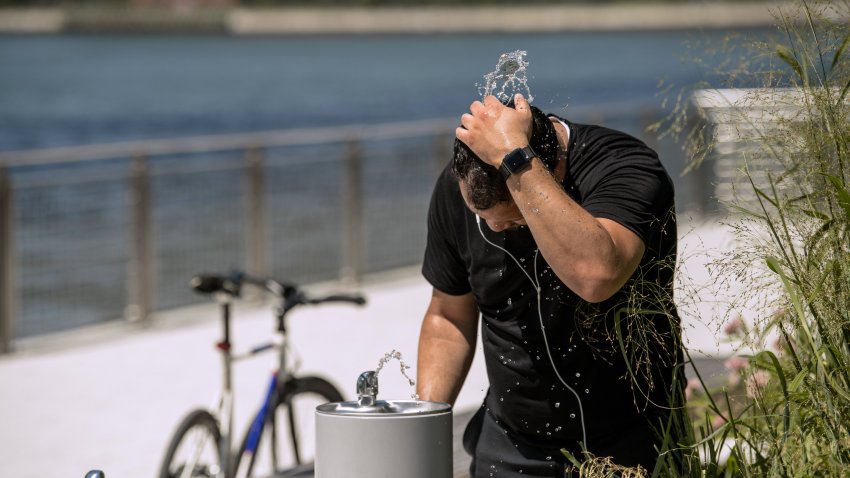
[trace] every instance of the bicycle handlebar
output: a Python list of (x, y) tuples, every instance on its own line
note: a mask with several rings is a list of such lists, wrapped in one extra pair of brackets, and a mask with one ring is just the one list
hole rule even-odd
[(334, 294), (336, 295), (331, 295), (318, 299), (307, 299), (305, 303), (312, 304), (318, 304), (328, 302), (345, 302), (352, 303), (358, 305), (363, 305), (366, 303), (366, 299), (362, 295), (356, 294)]
[(278, 298), (283, 299), (284, 313), (295, 306), (304, 304), (315, 305), (328, 302), (346, 302), (358, 305), (364, 305), (366, 301), (365, 297), (359, 294), (333, 294), (322, 297), (309, 297), (294, 284), (281, 283), (273, 280), (251, 276), (242, 272), (236, 271), (227, 275), (209, 274), (201, 274), (194, 277), (190, 280), (190, 286), (198, 293), (210, 295), (215, 294), (223, 294), (229, 297), (237, 298), (241, 296), (241, 289), (244, 284), (252, 285), (263, 289)]

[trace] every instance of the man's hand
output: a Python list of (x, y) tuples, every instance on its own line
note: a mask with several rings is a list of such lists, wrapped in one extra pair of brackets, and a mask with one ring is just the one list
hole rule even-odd
[(505, 155), (514, 150), (528, 145), (531, 134), (532, 124), (532, 116), (530, 106), (525, 98), (520, 94), (516, 94), (514, 100), (516, 109), (503, 105), (495, 96), (488, 96), (482, 102), (476, 101), (471, 104), (469, 112), (461, 116), (461, 127), (456, 128), (456, 137), (463, 142), (480, 158), (485, 162), (499, 169)]

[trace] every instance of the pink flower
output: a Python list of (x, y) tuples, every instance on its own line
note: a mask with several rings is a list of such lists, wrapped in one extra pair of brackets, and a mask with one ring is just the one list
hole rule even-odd
[(712, 421), (712, 430), (716, 430), (723, 426), (727, 421), (722, 415), (717, 415)]
[(728, 380), (727, 382), (729, 387), (735, 387), (740, 384), (741, 380), (741, 372), (739, 371), (733, 371), (728, 374)]
[(728, 370), (735, 371), (739, 371), (745, 368), (749, 365), (748, 359), (738, 356), (734, 356), (727, 359), (724, 363), (724, 367)]
[(755, 372), (747, 378), (746, 383), (747, 395), (751, 398), (756, 398), (768, 383), (771, 375), (766, 371), (760, 370)]
[(744, 323), (742, 318), (743, 317), (739, 316), (733, 319), (732, 319), (725, 324), (722, 329), (724, 333), (729, 336), (736, 336), (744, 332)]
[(690, 400), (695, 394), (701, 393), (702, 389), (702, 385), (698, 378), (692, 378), (688, 380), (685, 390), (685, 396), (686, 400)]

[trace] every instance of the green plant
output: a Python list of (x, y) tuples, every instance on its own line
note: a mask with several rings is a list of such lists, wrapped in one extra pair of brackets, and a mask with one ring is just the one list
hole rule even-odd
[[(762, 308), (741, 338), (752, 351), (737, 381), (713, 390), (700, 378), (689, 403), (706, 476), (850, 476), (850, 115), (850, 4), (846, 1), (820, 3), (801, 1), (796, 10), (776, 12), (782, 37), (776, 42), (759, 45), (771, 49), (775, 62), (760, 62), (762, 83), (729, 103), (739, 138), (752, 147), (738, 154), (742, 165), (735, 197), (726, 206), (737, 213), (730, 221), (742, 246), (715, 265), (720, 274), (735, 274), (744, 284), (744, 293)], [(696, 143), (694, 163), (715, 151), (711, 140)]]

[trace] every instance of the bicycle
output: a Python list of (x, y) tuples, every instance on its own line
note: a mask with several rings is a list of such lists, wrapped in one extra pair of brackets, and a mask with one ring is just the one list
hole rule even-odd
[[(215, 345), (222, 357), (223, 371), (222, 391), (215, 410), (197, 409), (190, 412), (178, 425), (167, 448), (159, 473), (160, 478), (188, 478), (192, 477), (219, 478), (245, 478), (253, 476), (264, 434), (268, 435), (267, 446), (272, 476), (312, 476), (313, 463), (302, 456), (294, 403), (313, 396), (319, 399), (310, 409), (321, 403), (343, 401), (342, 395), (335, 386), (323, 378), (316, 376), (299, 377), (287, 365), (287, 340), (286, 316), (293, 308), (302, 305), (314, 305), (331, 302), (344, 302), (362, 305), (366, 302), (364, 296), (353, 294), (337, 294), (311, 298), (295, 285), (281, 283), (268, 279), (255, 278), (240, 272), (225, 275), (198, 275), (189, 283), (196, 292), (212, 296), (220, 304), (223, 338)], [(232, 363), (270, 350), (278, 350), (278, 368), (272, 376), (264, 399), (236, 453), (231, 454), (233, 419)], [(256, 346), (237, 356), (231, 352), (230, 331), (231, 302), (240, 297), (245, 285), (255, 286), (275, 297), (276, 336), (274, 340)], [(283, 441), (280, 432), (287, 431), (288, 442)], [(281, 416), (286, 420), (286, 425), (280, 424)]]

